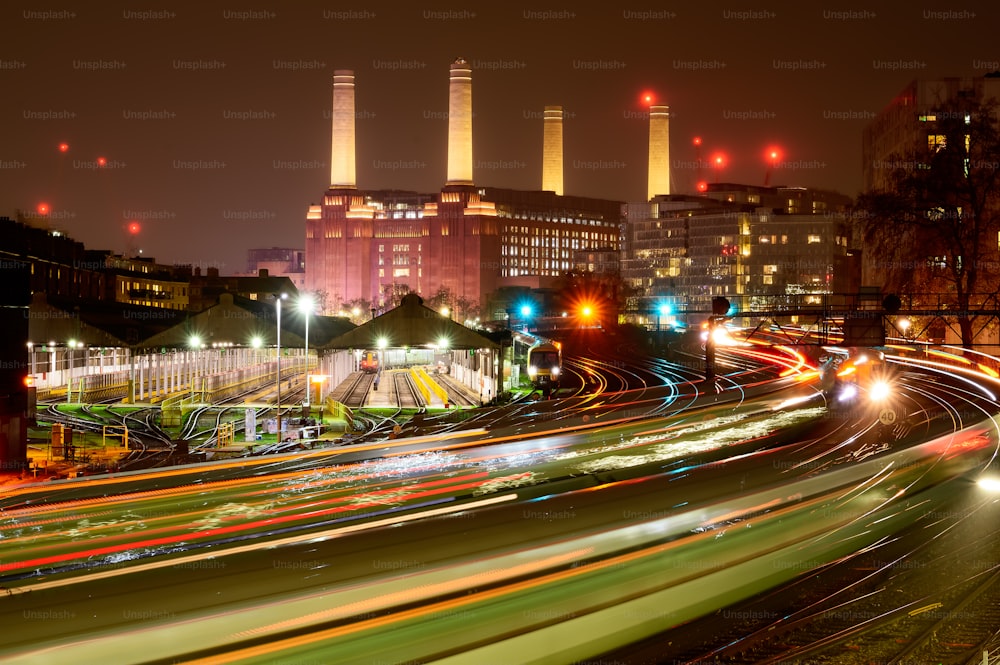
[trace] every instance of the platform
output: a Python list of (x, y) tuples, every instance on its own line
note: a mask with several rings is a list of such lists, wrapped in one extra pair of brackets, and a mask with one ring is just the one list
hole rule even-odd
[[(399, 408), (395, 393), (392, 387), (395, 375), (401, 373), (409, 373), (411, 368), (404, 369), (384, 369), (380, 376), (378, 390), (373, 389), (369, 390), (366, 400), (362, 408)], [(450, 395), (459, 390), (466, 401), (470, 402), (473, 406), (462, 403), (449, 402), (448, 408), (472, 408), (479, 403), (480, 396), (465, 385), (453, 379), (446, 383), (437, 380), (440, 375), (428, 372), (429, 377), (437, 383), (444, 391)], [(357, 373), (352, 373), (331, 392), (331, 396), (347, 394), (349, 388), (357, 378)], [(430, 401), (427, 408), (444, 409), (446, 405), (440, 396), (433, 391), (430, 391)]]

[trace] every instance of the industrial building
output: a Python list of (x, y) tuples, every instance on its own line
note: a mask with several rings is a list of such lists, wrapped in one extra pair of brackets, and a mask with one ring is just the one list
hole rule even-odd
[(493, 294), (506, 287), (544, 288), (561, 274), (574, 268), (577, 251), (619, 250), (623, 218), (622, 202), (562, 194), (562, 108), (546, 106), (543, 121), (543, 190), (525, 191), (476, 186), (472, 170), (472, 71), (462, 58), (451, 64), (449, 86), (448, 166), (446, 183), (439, 193), (424, 193), (359, 189), (355, 180), (354, 73), (341, 69), (334, 74), (331, 183), (320, 204), (309, 207), (306, 225), (306, 291), (327, 293), (327, 307), (335, 311), (343, 303), (365, 301), (380, 312), (410, 291), (429, 295), (444, 288), (459, 301), (485, 306)]

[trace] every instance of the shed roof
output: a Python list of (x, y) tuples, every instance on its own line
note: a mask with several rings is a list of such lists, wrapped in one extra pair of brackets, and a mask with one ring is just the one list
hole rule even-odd
[[(236, 346), (248, 346), (256, 336), (264, 347), (276, 345), (277, 313), (275, 304), (247, 299), (225, 292), (219, 296), (218, 304), (190, 317), (185, 321), (145, 340), (140, 345), (144, 347), (188, 347), (192, 335), (198, 335), (204, 345), (210, 347), (215, 343), (230, 343)], [(309, 326), (310, 348), (317, 348), (346, 330), (354, 327), (348, 320), (337, 317), (311, 316)], [(282, 307), (281, 336), (281, 346), (302, 348), (305, 344), (304, 334), (305, 320), (303, 316), (290, 307)]]
[(364, 349), (385, 347), (437, 347), (443, 339), (447, 341), (447, 349), (475, 349), (498, 348), (498, 344), (478, 333), (423, 305), (423, 299), (413, 292), (403, 297), (399, 306), (320, 346), (325, 349), (346, 348)]

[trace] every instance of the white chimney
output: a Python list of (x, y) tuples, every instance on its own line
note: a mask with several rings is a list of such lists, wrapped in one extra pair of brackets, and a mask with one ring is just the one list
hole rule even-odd
[(472, 91), (471, 68), (464, 59), (460, 58), (451, 64), (450, 73), (449, 102), (448, 147), (447, 185), (472, 185)]
[(545, 106), (543, 117), (543, 175), (542, 190), (553, 191), (558, 195), (563, 195), (563, 130), (562, 125), (563, 115), (562, 106)]
[(648, 200), (657, 195), (670, 195), (669, 131), (669, 106), (649, 106), (649, 149), (648, 172)]
[(352, 70), (335, 70), (334, 75), (332, 117), (331, 174), (331, 188), (356, 188), (355, 125), (355, 92), (354, 75)]

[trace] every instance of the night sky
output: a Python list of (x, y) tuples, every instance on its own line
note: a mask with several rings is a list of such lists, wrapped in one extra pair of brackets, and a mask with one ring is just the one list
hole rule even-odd
[[(3, 94), (0, 152), (0, 216), (48, 204), (50, 223), (92, 248), (126, 252), (128, 225), (137, 220), (142, 228), (131, 245), (163, 263), (187, 263), (228, 273), (245, 270), (248, 247), (303, 246), (307, 205), (319, 202), (329, 182), (330, 106), (334, 69), (354, 69), (356, 77), (358, 187), (438, 191), (446, 180), (448, 65), (460, 55), (473, 65), (474, 179), (479, 185), (540, 189), (543, 106), (564, 106), (565, 193), (630, 201), (645, 198), (648, 123), (640, 97), (648, 91), (671, 108), (671, 157), (674, 193), (690, 193), (701, 180), (763, 184), (771, 145), (783, 151), (769, 184), (818, 187), (857, 196), (861, 186), (861, 133), (866, 123), (914, 78), (980, 76), (1000, 68), (997, 4), (979, 3), (634, 3), (590, 9), (559, 2), (527, 5), (506, 2), (393, 5), (362, 2), (227, 3), (183, 2), (76, 7), (70, 2), (11, 7), (1, 10), (0, 84)], [(726, 165), (719, 173), (709, 165), (717, 153), (725, 153)]]

